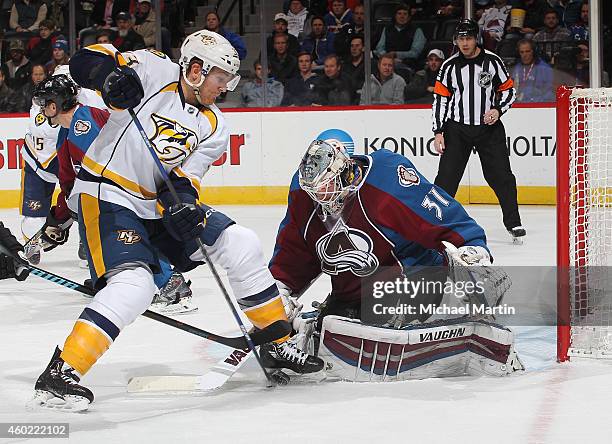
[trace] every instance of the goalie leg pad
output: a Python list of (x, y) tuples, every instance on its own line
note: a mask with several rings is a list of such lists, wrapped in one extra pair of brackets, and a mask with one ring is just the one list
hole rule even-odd
[(509, 329), (489, 322), (460, 319), (423, 324), (399, 330), (365, 325), (357, 320), (328, 315), (323, 321), (319, 351), (319, 357), (325, 361), (325, 371), (331, 377), (357, 382), (390, 381), (471, 375), (482, 375), (503, 376), (524, 369), (513, 349), (513, 334)]

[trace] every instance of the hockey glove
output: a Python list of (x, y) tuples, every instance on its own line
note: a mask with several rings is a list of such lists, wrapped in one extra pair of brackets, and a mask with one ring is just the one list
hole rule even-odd
[(181, 203), (170, 206), (164, 213), (162, 219), (165, 226), (172, 237), (180, 241), (187, 241), (192, 240), (201, 235), (206, 223), (205, 212), (199, 205)]
[(104, 82), (102, 96), (107, 106), (116, 109), (126, 109), (136, 107), (141, 101), (144, 96), (144, 90), (140, 79), (137, 73), (131, 68), (127, 66), (118, 67), (107, 76)]
[[(15, 260), (7, 255), (0, 253), (0, 279), (15, 278), (20, 281), (26, 280), (30, 270), (22, 266), (17, 267), (17, 272), (15, 265)], [(23, 250), (23, 247), (12, 234), (8, 228), (4, 227), (2, 223), (0, 223), (0, 244), (1, 250), (5, 250), (7, 252), (16, 255)]]
[[(43, 251), (47, 252), (53, 249), (59, 245), (63, 245), (67, 242), (69, 235), (69, 230), (71, 223), (66, 224), (66, 221), (62, 221), (55, 218), (55, 207), (53, 207), (50, 212), (41, 230), (42, 232), (41, 238)], [(73, 219), (67, 219), (71, 222)]]

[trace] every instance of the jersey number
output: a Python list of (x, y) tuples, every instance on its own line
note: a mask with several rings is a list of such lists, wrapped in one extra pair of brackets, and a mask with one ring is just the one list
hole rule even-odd
[(40, 137), (37, 137), (33, 140), (35, 140), (35, 149), (40, 151), (44, 149), (44, 138)]
[[(446, 207), (450, 206), (450, 202), (443, 197), (433, 186), (432, 188), (425, 197), (421, 204), (422, 207), (430, 210), (434, 210), (435, 216), (438, 220), (442, 221), (443, 217), (442, 210), (439, 204)], [(429, 197), (433, 197), (434, 201)]]

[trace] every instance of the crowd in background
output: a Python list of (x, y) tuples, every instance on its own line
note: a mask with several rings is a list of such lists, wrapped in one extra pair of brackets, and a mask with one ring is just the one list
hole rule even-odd
[[(365, 19), (367, 12), (359, 0), (285, 0), (282, 9), (275, 14), (266, 46), (268, 72), (264, 75), (261, 60), (242, 66), (241, 73), (247, 73), (239, 88), (238, 106), (346, 106), (366, 103), (364, 88), (369, 90), (369, 104), (431, 103), (435, 77), (442, 64), (455, 50), (452, 42), (455, 25), (463, 15), (463, 0), (373, 0), (370, 15), (371, 77), (365, 78)], [(519, 102), (545, 102), (554, 100), (554, 91), (559, 84), (589, 86), (589, 0), (474, 0), (475, 19), (480, 26), (482, 47), (499, 55), (511, 71)], [(0, 27), (0, 112), (28, 112), (34, 86), (53, 73), (56, 66), (69, 63), (68, 22), (68, 0), (3, 0)], [(160, 12), (154, 9), (150, 0), (94, 0), (75, 2), (78, 47), (98, 43), (111, 43), (121, 51), (156, 47), (156, 14), (161, 14), (161, 51), (174, 58), (187, 28), (194, 25), (199, 6), (213, 1), (183, 0), (160, 1)], [(225, 36), (236, 49), (242, 61), (247, 58), (247, 46), (237, 30), (224, 27), (219, 14), (211, 10), (205, 14), (205, 27)], [(603, 84), (608, 87), (612, 45), (610, 29), (606, 25), (611, 5), (604, 6)]]

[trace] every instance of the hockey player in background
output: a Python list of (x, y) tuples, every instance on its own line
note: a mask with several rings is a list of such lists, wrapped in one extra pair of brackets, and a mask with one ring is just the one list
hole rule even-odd
[[(62, 144), (58, 139), (60, 128), (58, 124), (50, 122), (41, 111), (39, 106), (32, 103), (27, 131), (24, 138), (25, 142), (22, 151), (24, 162), (22, 170), (21, 189), (21, 228), (23, 236), (26, 241), (34, 237), (43, 226), (51, 208), (52, 198), (58, 179), (58, 168), (57, 151)], [(97, 107), (104, 108), (104, 104), (101, 98), (93, 91), (81, 88), (78, 99), (80, 103)], [(52, 76), (68, 73), (68, 65), (59, 65)], [(37, 264), (40, 260), (40, 249), (36, 250), (29, 259), (32, 263)]]
[[(107, 109), (84, 105), (78, 101), (81, 90), (67, 74), (58, 74), (46, 81), (40, 83), (34, 91), (34, 101), (48, 121), (53, 125), (61, 128), (56, 139), (59, 146), (57, 158), (59, 163), (58, 174), (60, 189), (56, 205), (51, 208), (43, 226), (40, 242), (43, 249), (48, 251), (67, 242), (72, 219), (78, 217), (68, 209), (66, 200), (73, 188), (75, 179), (85, 154), (107, 121), (110, 114)], [(181, 273), (175, 272), (167, 261), (160, 259), (160, 271), (154, 275), (155, 284), (159, 289), (152, 302), (151, 309), (164, 314), (181, 314), (196, 311), (197, 307), (192, 300), (192, 291)]]
[[(415, 280), (423, 278), (446, 283), (448, 271), (443, 241), (454, 245), (449, 259), (459, 267), (482, 266), (483, 271), (492, 263), (484, 231), (466, 212), (461, 205), (441, 189), (427, 181), (407, 158), (384, 149), (365, 155), (348, 156), (345, 146), (353, 143), (343, 131), (335, 138), (313, 141), (308, 148), (291, 183), (286, 216), (280, 225), (270, 269), (281, 290), (289, 316), (298, 332), (310, 334), (299, 314), (302, 305), (291, 295), (297, 295), (323, 271), (331, 277), (332, 292), (319, 307), (316, 329), (321, 335), (319, 354), (326, 362), (325, 370), (344, 379), (363, 381), (393, 376), (393, 379), (464, 374), (466, 370), (485, 369), (480, 373), (505, 374), (522, 367), (512, 349), (512, 332), (483, 320), (456, 319), (436, 324), (426, 322), (431, 315), (417, 310), (414, 315), (392, 316), (375, 326), (362, 324), (374, 293), (365, 291), (377, 280), (388, 281), (403, 277)], [(415, 305), (456, 303), (455, 295), (422, 292), (410, 300)], [(434, 341), (442, 330), (450, 330), (451, 345)], [(417, 329), (423, 342), (418, 344), (409, 339), (411, 329)]]
[[(94, 398), (93, 393), (79, 382), (110, 346), (122, 330), (148, 308), (155, 292), (153, 273), (159, 269), (158, 250), (180, 271), (188, 271), (201, 264), (204, 258), (195, 241), (196, 236), (202, 240), (212, 261), (224, 268), (238, 303), (255, 327), (263, 328), (287, 317), (276, 284), (266, 265), (258, 238), (252, 231), (237, 224), (227, 216), (200, 202), (200, 182), (211, 164), (228, 148), (229, 132), (222, 115), (214, 103), (217, 97), (228, 89), (233, 90), (239, 81), (238, 71), (240, 63), (236, 51), (224, 37), (209, 31), (199, 31), (185, 38), (178, 66), (158, 51), (148, 50), (120, 53), (111, 45), (93, 45), (76, 53), (69, 64), (72, 78), (82, 87), (99, 91), (111, 111), (109, 119), (83, 158), (81, 168), (68, 201), (69, 207), (78, 213), (81, 236), (84, 240), (91, 266), (90, 271), (97, 294), (83, 311), (61, 349), (57, 346), (49, 364), (35, 383), (36, 394), (31, 406), (54, 408), (58, 403), (64, 411), (85, 411)], [(277, 367), (289, 368), (300, 373), (319, 371), (322, 367), (321, 359), (301, 353), (285, 336), (274, 343), (271, 354)], [(180, 204), (174, 201), (128, 112), (128, 107), (136, 113), (181, 199)]]

